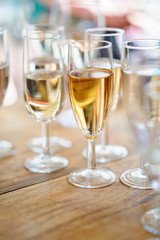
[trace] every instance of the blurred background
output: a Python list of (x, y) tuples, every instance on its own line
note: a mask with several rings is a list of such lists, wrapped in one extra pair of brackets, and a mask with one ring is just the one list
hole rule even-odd
[[(6, 26), (9, 32), (10, 63), (10, 76), (11, 80), (6, 97), (5, 105), (10, 104), (10, 102), (14, 103), (19, 96), (22, 96), (23, 92), (22, 55), (22, 33), (23, 29), (26, 24), (39, 24), (43, 23), (58, 24), (66, 25), (66, 37), (78, 39), (84, 37), (80, 34), (87, 28), (92, 27), (106, 27), (104, 26), (123, 28), (126, 32), (126, 40), (138, 38), (160, 38), (160, 16), (159, 12), (160, 6), (160, 0), (98, 0), (72, 0), (73, 5), (69, 5), (69, 0), (0, 0), (0, 26)], [(74, 32), (73, 36), (69, 33)]]

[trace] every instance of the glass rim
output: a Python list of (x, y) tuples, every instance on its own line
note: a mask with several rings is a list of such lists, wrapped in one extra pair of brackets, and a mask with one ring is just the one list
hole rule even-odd
[[(102, 27), (104, 28), (90, 28), (85, 30), (85, 33), (87, 33), (94, 36), (101, 36), (99, 35), (104, 36), (112, 36), (110, 35), (115, 36), (117, 36), (125, 33), (125, 30), (118, 28), (106, 27)], [(101, 34), (97, 32), (101, 32), (99, 31), (115, 31), (115, 33), (101, 33)]]
[[(89, 43), (93, 42), (98, 43), (104, 43), (107, 45), (101, 46), (97, 46), (93, 47), (92, 45), (91, 49), (95, 48), (93, 49), (103, 49), (107, 47), (107, 48), (112, 47), (112, 43), (108, 41), (94, 40), (80, 40), (76, 41), (73, 41), (67, 44), (71, 47), (79, 48), (79, 45), (78, 44), (85, 43)], [(83, 48), (86, 49), (88, 48), (88, 44), (87, 46), (85, 45), (84, 44)], [(77, 47), (76, 45), (77, 44)]]
[[(61, 36), (57, 33), (54, 33), (50, 31), (36, 30), (34, 29), (30, 31), (30, 32), (23, 36), (23, 37), (31, 40), (32, 39), (37, 40), (41, 39), (42, 40), (57, 39), (61, 38), (59, 37)], [(39, 33), (44, 35), (42, 36), (43, 37), (38, 37), (37, 34)], [(44, 36), (45, 35), (48, 34), (48, 36)], [(35, 34), (35, 37), (32, 37), (32, 35), (34, 36)]]
[[(143, 49), (141, 50), (146, 49), (155, 49), (160, 48), (160, 43), (160, 39), (151, 39), (147, 38), (149, 39), (135, 39), (127, 41), (124, 41), (123, 43), (123, 47), (129, 49), (135, 49), (139, 50)], [(147, 45), (145, 46), (146, 45), (133, 46), (128, 44), (133, 43), (146, 43), (146, 44), (150, 42), (150, 43), (152, 42), (159, 43), (158, 45)]]

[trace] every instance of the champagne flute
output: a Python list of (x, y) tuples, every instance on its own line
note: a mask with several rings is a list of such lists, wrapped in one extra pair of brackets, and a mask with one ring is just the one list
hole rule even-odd
[[(56, 115), (60, 112), (63, 105), (64, 99), (64, 69), (63, 62), (61, 54), (59, 41), (60, 35), (55, 34), (51, 32), (36, 30), (28, 33), (24, 38), (24, 94), (25, 104), (28, 111), (30, 115), (38, 121), (42, 122), (43, 125), (47, 124), (56, 118)], [(26, 160), (24, 165), (28, 169), (34, 172), (47, 173), (59, 170), (67, 166), (69, 161), (65, 158), (58, 156), (52, 156), (49, 151), (48, 128), (43, 127), (44, 131), (42, 138), (42, 146), (43, 150), (40, 154)], [(47, 57), (54, 58), (58, 65), (54, 68), (41, 69), (35, 69), (35, 64), (33, 64), (33, 59), (40, 58), (45, 58)]]
[[(124, 74), (128, 74), (126, 81), (129, 81), (125, 87), (129, 86), (133, 91), (129, 91), (130, 97), (130, 104), (133, 97), (132, 108), (127, 109), (130, 113), (133, 119), (132, 125), (137, 135), (143, 157), (144, 164), (143, 162), (145, 172), (149, 178), (153, 190), (160, 192), (160, 135), (160, 69), (160, 39), (148, 39), (144, 40), (139, 40), (128, 43), (129, 47), (132, 48), (132, 52), (135, 56), (135, 58), (129, 55), (130, 61), (135, 60), (138, 66), (137, 67), (133, 61), (131, 65), (130, 63), (130, 68), (125, 70)], [(141, 218), (141, 222), (145, 229), (153, 234), (160, 235), (160, 208), (156, 208), (147, 211)]]
[[(2, 106), (4, 101), (4, 97), (5, 97), (9, 82), (9, 60), (8, 41), (8, 34), (7, 29), (0, 27), (0, 66), (0, 105)], [(10, 156), (15, 155), (16, 152), (14, 146), (10, 142), (3, 140), (1, 140), (0, 143), (0, 158), (2, 158)]]
[[(44, 24), (29, 24), (25, 27), (23, 35), (25, 35), (35, 30), (50, 31), (54, 33), (56, 33), (60, 35), (60, 40), (62, 52), (62, 57), (64, 56), (63, 52), (65, 45), (65, 30), (64, 26), (60, 25), (48, 24), (42, 23)], [(49, 145), (50, 153), (53, 153), (61, 150), (70, 148), (72, 144), (73, 143), (69, 140), (55, 136), (49, 136)], [(32, 64), (35, 65), (35, 70), (38, 69), (49, 69), (51, 70), (57, 68), (58, 64), (56, 59), (50, 56), (46, 56), (44, 57), (34, 58)], [(36, 137), (28, 141), (28, 148), (34, 152), (41, 153), (42, 151), (42, 137)], [(41, 132), (42, 136), (47, 130), (49, 134), (49, 125), (50, 124), (43, 124), (42, 122), (41, 127)], [(44, 129), (44, 128), (48, 128), (48, 129)]]
[[(66, 34), (66, 38), (69, 40), (83, 40), (85, 35), (84, 33), (87, 28), (96, 27), (105, 27), (106, 25), (105, 17), (102, 12), (99, 5), (99, 0), (80, 0), (82, 1), (76, 0), (55, 0), (53, 4), (52, 11), (50, 17), (50, 22), (52, 23), (59, 24), (65, 26)], [(57, 120), (60, 125), (67, 127), (77, 127), (77, 125), (73, 115), (69, 100), (69, 98), (68, 97), (66, 103), (66, 107), (62, 113), (58, 116)]]
[(150, 117), (154, 119), (156, 117), (156, 113), (154, 109), (154, 102), (150, 105), (151, 110), (149, 113), (148, 108), (146, 102), (146, 98), (143, 93), (144, 86), (148, 83), (156, 81), (160, 78), (159, 66), (160, 60), (155, 59), (155, 55), (159, 52), (159, 42), (155, 40), (149, 39), (136, 40), (128, 41), (123, 43), (122, 62), (122, 86), (123, 98), (124, 102), (127, 112), (130, 123), (139, 141), (140, 155), (140, 168), (128, 170), (123, 173), (120, 177), (121, 181), (125, 184), (132, 187), (142, 189), (150, 189), (151, 185), (147, 175), (144, 169), (145, 160), (143, 148), (141, 144), (142, 140), (147, 141), (146, 126), (151, 126), (153, 121), (147, 122), (146, 120), (146, 116)]
[[(71, 173), (68, 178), (69, 182), (74, 185), (79, 187), (88, 188), (97, 188), (107, 186), (115, 181), (115, 175), (110, 171), (104, 168), (96, 168), (95, 155), (95, 140), (101, 132), (103, 127), (110, 108), (113, 86), (112, 57), (112, 43), (105, 41), (75, 41), (69, 45), (68, 75), (69, 93), (72, 109), (79, 128), (80, 128), (83, 134), (88, 140), (88, 168), (80, 170), (76, 172)], [(99, 68), (98, 61), (101, 57), (105, 62), (105, 68)]]
[[(118, 103), (121, 87), (121, 55), (122, 45), (124, 38), (124, 30), (117, 28), (90, 28), (85, 31), (85, 38), (89, 40), (103, 40), (110, 41), (112, 44), (113, 55), (114, 71), (114, 87), (113, 102), (112, 107), (110, 113), (112, 113), (116, 108)], [(120, 145), (117, 145), (107, 144), (106, 133), (108, 130), (108, 124), (106, 123), (100, 139), (100, 144), (96, 145), (95, 149), (96, 153), (96, 162), (99, 163), (105, 163), (107, 162), (124, 158), (128, 155), (128, 150), (124, 147)], [(87, 149), (82, 150), (82, 156), (87, 159)], [(103, 66), (104, 62), (100, 58), (99, 65), (99, 66)]]
[[(160, 136), (160, 118), (159, 120), (160, 112), (160, 107), (159, 109), (160, 103), (160, 67), (159, 63), (160, 59), (160, 39), (157, 42), (157, 48), (152, 51), (157, 52), (157, 60), (158, 65), (155, 64), (156, 70), (155, 74), (145, 85), (143, 89), (143, 97), (147, 100), (145, 101), (146, 107), (146, 112), (145, 116), (148, 124), (145, 124), (146, 128), (145, 127), (146, 131), (145, 135), (147, 135), (147, 141), (143, 141), (142, 143), (144, 147), (144, 152), (145, 162), (144, 167), (145, 171), (149, 178), (151, 182), (152, 187), (159, 195), (160, 191)], [(146, 230), (154, 234), (160, 235), (160, 207), (158, 207), (153, 209), (149, 210), (142, 216), (141, 221), (142, 224)]]

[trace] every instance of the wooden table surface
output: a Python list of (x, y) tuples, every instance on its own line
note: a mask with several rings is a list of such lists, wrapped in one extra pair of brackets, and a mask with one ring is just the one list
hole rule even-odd
[(24, 161), (29, 157), (34, 155), (27, 147), (27, 141), (33, 137), (41, 135), (41, 125), (29, 116), (25, 108), (23, 100), (20, 99), (12, 106), (1, 108), (0, 123), (0, 139), (11, 141), (15, 146), (17, 152), (15, 156), (10, 157), (0, 160), (0, 239), (24, 240), (22, 239), (68, 240), (72, 239), (81, 240), (89, 239), (96, 240), (142, 240), (156, 239), (156, 237), (144, 230), (140, 222), (140, 218), (144, 213), (147, 210), (158, 206), (160, 197), (152, 190), (141, 190), (128, 187), (122, 184), (119, 179), (120, 174), (125, 170), (139, 166), (139, 159), (138, 148), (128, 123), (126, 114), (121, 106), (109, 119), (109, 134), (110, 142), (114, 144), (121, 144), (129, 149), (129, 154), (127, 158), (96, 166), (99, 167), (105, 167), (113, 171), (117, 177), (116, 182), (107, 187), (98, 189), (84, 189), (75, 187), (68, 183), (67, 177), (70, 172), (86, 166), (86, 162), (81, 155), (81, 151), (86, 145), (86, 140), (78, 128), (65, 128), (61, 126), (56, 122), (51, 123), (50, 130), (51, 135), (63, 137), (72, 141), (72, 148), (56, 153), (69, 159), (69, 166), (63, 170), (55, 173), (47, 174), (38, 174), (27, 171), (24, 167)]

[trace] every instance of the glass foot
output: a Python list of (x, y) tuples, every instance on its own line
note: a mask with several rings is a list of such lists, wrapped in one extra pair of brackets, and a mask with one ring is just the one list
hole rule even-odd
[(37, 156), (35, 156), (26, 160), (24, 164), (25, 168), (31, 171), (31, 172), (42, 173), (49, 173), (57, 171), (62, 169), (68, 166), (68, 160), (65, 158), (58, 156), (54, 156), (41, 154)]
[[(70, 148), (72, 146), (72, 142), (69, 140), (64, 139), (56, 136), (52, 136), (50, 137), (49, 138), (49, 148), (50, 154), (66, 149)], [(42, 139), (41, 137), (37, 137), (32, 139), (28, 142), (28, 148), (32, 151), (36, 153), (42, 153)]]
[(72, 184), (78, 187), (85, 188), (98, 188), (107, 186), (111, 184), (115, 181), (116, 177), (114, 173), (106, 169), (100, 168), (102, 169), (83, 169), (76, 172), (71, 173), (68, 177), (68, 181)]
[(68, 127), (72, 127), (76, 128), (77, 126), (76, 120), (75, 120), (72, 109), (70, 107), (70, 109), (62, 111), (59, 115), (56, 120), (61, 126)]
[[(105, 145), (98, 144), (100, 145), (96, 145), (95, 149), (96, 157), (96, 162), (99, 163), (105, 163), (116, 160), (121, 159), (127, 157), (128, 153), (128, 151), (125, 147), (118, 145)], [(86, 160), (87, 158), (87, 148), (82, 151), (82, 155)]]
[(120, 180), (126, 185), (134, 188), (143, 189), (151, 189), (152, 187), (148, 177), (142, 169), (138, 168), (137, 169), (133, 169), (125, 171), (120, 177)]
[(156, 208), (158, 209), (153, 209), (148, 211), (142, 216), (141, 221), (142, 224), (144, 228), (145, 229), (149, 232), (153, 234), (160, 235), (160, 208)]
[(0, 141), (0, 159), (11, 156), (16, 154), (16, 151), (14, 147), (10, 142), (6, 141)]

